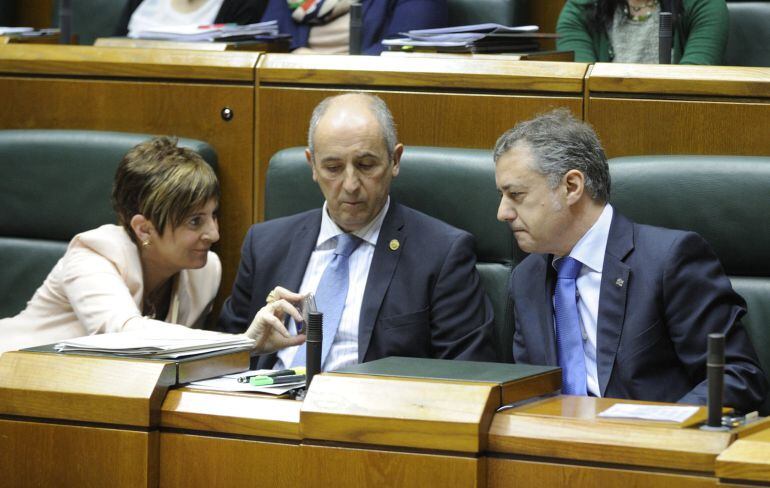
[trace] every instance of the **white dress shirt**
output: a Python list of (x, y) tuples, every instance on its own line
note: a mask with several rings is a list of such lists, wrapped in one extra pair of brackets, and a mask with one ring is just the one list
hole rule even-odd
[[(322, 366), (322, 371), (332, 371), (342, 367), (358, 363), (358, 328), (363, 296), (376, 244), (390, 201), (389, 197), (379, 213), (368, 225), (352, 233), (364, 240), (349, 257), (349, 288), (339, 325), (328, 354)], [(315, 291), (326, 267), (332, 260), (337, 243), (337, 236), (344, 233), (328, 215), (327, 204), (323, 204), (321, 225), (315, 248), (310, 257), (299, 291), (302, 294)], [(274, 367), (279, 370), (290, 366), (298, 349), (297, 346), (278, 351), (278, 360)], [(288, 325), (289, 333), (296, 334), (296, 325), (292, 319)], [(324, 337), (324, 342), (331, 339)]]
[[(607, 203), (600, 216), (591, 228), (583, 235), (570, 252), (569, 256), (579, 261), (583, 264), (576, 280), (578, 299), (577, 305), (581, 324), (587, 379), (587, 391), (597, 397), (601, 396), (598, 380), (597, 363), (597, 325), (603, 264), (613, 213), (613, 207)], [(560, 259), (555, 257), (554, 263)]]
[(206, 25), (212, 24), (216, 18), (224, 0), (206, 0), (193, 10), (188, 12), (179, 11), (171, 5), (171, 0), (145, 0), (133, 11), (128, 24), (128, 37), (134, 37), (138, 32), (156, 29), (160, 29), (177, 26)]

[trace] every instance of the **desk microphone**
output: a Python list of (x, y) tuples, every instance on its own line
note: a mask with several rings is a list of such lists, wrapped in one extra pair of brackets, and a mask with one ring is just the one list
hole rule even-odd
[(350, 14), (349, 35), (349, 54), (354, 55), (360, 55), (362, 52), (362, 6), (360, 2), (353, 2), (350, 6), (349, 16)]
[(659, 64), (671, 64), (672, 35), (673, 31), (673, 17), (671, 11), (661, 11), (659, 15), (660, 16), (659, 31)]
[(319, 312), (310, 312), (308, 317), (306, 333), (306, 387), (309, 388), (314, 375), (321, 372), (322, 341), (323, 339), (323, 313)]
[(712, 430), (722, 430), (722, 411), (724, 387), (725, 339), (724, 334), (714, 333), (708, 335), (707, 372), (708, 397), (707, 401), (708, 417), (706, 427)]

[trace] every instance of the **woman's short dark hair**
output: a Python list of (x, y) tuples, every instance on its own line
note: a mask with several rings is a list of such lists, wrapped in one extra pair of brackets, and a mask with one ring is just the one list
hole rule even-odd
[(161, 235), (169, 224), (172, 228), (179, 226), (185, 218), (213, 198), (219, 200), (220, 192), (218, 180), (213, 170), (198, 153), (190, 149), (178, 147), (176, 137), (155, 137), (137, 145), (126, 154), (117, 168), (112, 191), (112, 203), (120, 223), (127, 231), (133, 240), (137, 240), (130, 226), (130, 221), (134, 215), (140, 214), (151, 221)]

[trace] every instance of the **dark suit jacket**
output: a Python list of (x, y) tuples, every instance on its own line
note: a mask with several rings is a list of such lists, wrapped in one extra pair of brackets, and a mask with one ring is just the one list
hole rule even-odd
[[(442, 27), (446, 26), (448, 22), (448, 12), (446, 0), (362, 0), (362, 48), (363, 54), (376, 55), (383, 51), (382, 40), (387, 37), (396, 35), (409, 30)], [(291, 16), (292, 12), (288, 6), (286, 0), (268, 0), (268, 4), (261, 21), (277, 20), (280, 32), (292, 34), (291, 49), (307, 46), (309, 37), (310, 25), (296, 23)]]
[[(725, 404), (747, 412), (757, 408), (766, 396), (767, 386), (754, 350), (739, 320), (746, 310), (744, 301), (735, 293), (718, 260), (706, 242), (698, 234), (635, 224), (615, 211), (611, 225), (602, 274), (597, 326), (597, 367), (601, 396), (643, 400), (705, 404), (707, 396), (706, 377), (707, 335), (716, 332), (725, 333), (726, 339)], [(555, 273), (551, 264), (553, 255), (529, 255), (513, 270), (510, 283), (511, 298), (514, 302), (515, 326), (513, 353), (516, 362), (546, 365), (558, 365), (554, 335), (552, 297)]]
[[(359, 324), (359, 361), (364, 362), (389, 356), (405, 356), (490, 361), (497, 360), (493, 342), (493, 315), (491, 305), (482, 288), (476, 271), (472, 236), (438, 220), (396, 203), (392, 201), (383, 223), (375, 249), (364, 294)], [(243, 245), (241, 261), (231, 297), (226, 300), (220, 318), (220, 328), (229, 332), (239, 333), (245, 331), (258, 310), (264, 305), (267, 294), (277, 285), (296, 291), (300, 286), (320, 229), (321, 209), (307, 212), (254, 225), (249, 231)], [(269, 354), (260, 359), (257, 367), (270, 367), (276, 362), (276, 354)], [(388, 245), (395, 238), (400, 244), (397, 250), (391, 250)]]

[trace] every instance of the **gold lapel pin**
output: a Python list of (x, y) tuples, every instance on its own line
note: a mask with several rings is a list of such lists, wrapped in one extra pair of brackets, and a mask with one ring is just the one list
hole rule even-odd
[(622, 287), (624, 284), (624, 280), (620, 278), (619, 278), (615, 281), (615, 285), (618, 287)]
[(395, 251), (398, 249), (399, 249), (400, 245), (399, 241), (397, 239), (393, 239), (389, 242), (389, 246), (390, 250)]

